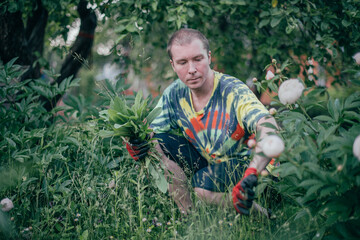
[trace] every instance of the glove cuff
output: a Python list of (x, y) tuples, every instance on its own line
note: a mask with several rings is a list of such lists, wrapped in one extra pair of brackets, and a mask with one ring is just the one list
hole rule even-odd
[(245, 178), (250, 175), (252, 174), (256, 176), (257, 177), (258, 177), (258, 173), (256, 168), (247, 168), (244, 174), (243, 178)]

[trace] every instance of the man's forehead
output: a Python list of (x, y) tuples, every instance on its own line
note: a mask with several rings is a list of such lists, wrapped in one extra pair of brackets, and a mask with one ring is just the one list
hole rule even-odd
[(171, 47), (171, 52), (174, 60), (175, 59), (190, 58), (198, 56), (203, 56), (208, 54), (206, 51), (206, 50), (203, 43), (200, 40), (196, 39), (195, 39), (191, 41), (192, 42), (182, 44), (176, 43)]

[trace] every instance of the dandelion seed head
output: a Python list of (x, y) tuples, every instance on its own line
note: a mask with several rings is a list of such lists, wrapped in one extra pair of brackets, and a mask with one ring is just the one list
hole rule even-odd
[(1, 200), (0, 205), (3, 207), (0, 209), (4, 212), (7, 212), (14, 208), (14, 206), (12, 200), (8, 198), (5, 198)]

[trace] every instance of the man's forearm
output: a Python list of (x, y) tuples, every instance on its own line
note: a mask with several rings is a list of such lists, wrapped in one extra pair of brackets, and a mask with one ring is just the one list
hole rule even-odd
[(263, 156), (263, 154), (258, 154), (262, 152), (261, 144), (259, 144), (263, 138), (264, 139), (269, 133), (276, 133), (275, 129), (263, 126), (262, 125), (262, 124), (267, 122), (272, 124), (278, 128), (277, 124), (274, 118), (272, 117), (263, 117), (258, 121), (257, 126), (257, 131), (260, 132), (260, 136), (257, 140), (256, 138), (257, 142), (255, 149), (255, 154), (251, 162), (250, 161), (249, 167), (256, 168), (258, 172), (261, 172), (267, 165), (269, 163), (271, 159), (267, 157)]

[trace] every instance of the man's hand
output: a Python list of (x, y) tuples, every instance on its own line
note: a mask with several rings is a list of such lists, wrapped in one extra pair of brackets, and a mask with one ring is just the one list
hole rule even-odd
[(130, 155), (135, 161), (142, 160), (146, 157), (149, 149), (150, 149), (150, 145), (149, 144), (146, 140), (144, 141), (140, 141), (136, 139), (134, 140), (132, 140), (126, 143), (126, 148)]
[(255, 193), (253, 189), (257, 184), (258, 179), (257, 178), (257, 169), (253, 168), (247, 168), (242, 179), (241, 179), (233, 189), (232, 192), (233, 204), (237, 212), (241, 214), (248, 215), (249, 215), (249, 211), (253, 203), (253, 198), (254, 200)]

